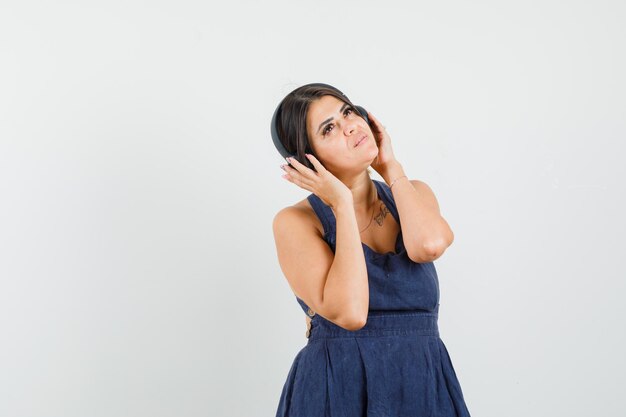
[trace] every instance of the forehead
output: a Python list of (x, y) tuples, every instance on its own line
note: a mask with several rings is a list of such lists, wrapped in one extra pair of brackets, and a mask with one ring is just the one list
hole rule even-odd
[(333, 96), (325, 95), (310, 103), (307, 115), (307, 129), (314, 134), (321, 123), (328, 118), (335, 116), (335, 113), (340, 109), (344, 102)]

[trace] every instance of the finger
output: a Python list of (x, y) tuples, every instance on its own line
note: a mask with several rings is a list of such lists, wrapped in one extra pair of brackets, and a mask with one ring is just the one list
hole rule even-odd
[(297, 171), (306, 176), (312, 176), (316, 174), (309, 168), (302, 164), (294, 158), (288, 156), (287, 160)]
[(308, 191), (313, 191), (313, 188), (308, 184), (307, 183), (297, 179), (293, 179), (295, 180), (293, 182), (300, 187)]
[[(281, 176), (286, 179), (288, 181), (308, 191), (313, 192), (313, 190), (312, 186), (295, 177), (291, 176), (288, 173)], [(294, 171), (296, 170), (292, 169), (290, 170)]]
[(307, 178), (295, 169), (291, 167), (288, 165), (284, 165), (284, 169), (290, 179), (296, 181), (296, 180), (304, 184), (311, 185), (314, 183), (311, 179)]
[(318, 174), (326, 170), (325, 169), (325, 168), (314, 155), (306, 153), (305, 155), (311, 163), (315, 168)]
[(377, 123), (379, 123), (378, 119), (372, 114), (373, 113), (368, 112), (368, 118), (369, 118), (376, 122)]
[(377, 126), (382, 127), (382, 129), (386, 129), (385, 128), (378, 119), (369, 112), (368, 113), (368, 118), (370, 118), (374, 121)]

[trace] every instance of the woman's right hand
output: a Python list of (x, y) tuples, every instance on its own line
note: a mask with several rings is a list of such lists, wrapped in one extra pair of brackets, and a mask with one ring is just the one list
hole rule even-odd
[(329, 171), (311, 154), (305, 154), (316, 170), (316, 172), (302, 164), (294, 158), (288, 158), (289, 163), (293, 165), (295, 169), (287, 165), (280, 165), (288, 173), (282, 176), (284, 178), (304, 189), (314, 193), (327, 205), (335, 209), (341, 201), (352, 201), (353, 196), (349, 188)]

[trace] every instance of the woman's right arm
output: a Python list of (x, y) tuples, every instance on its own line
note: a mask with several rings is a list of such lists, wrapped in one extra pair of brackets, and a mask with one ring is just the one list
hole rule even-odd
[(276, 214), (273, 223), (273, 229), (279, 264), (293, 292), (318, 314), (341, 327), (350, 330), (357, 330), (365, 325), (369, 306), (369, 293), (367, 268), (352, 201), (346, 198), (339, 201), (334, 208), (336, 220), (336, 242), (334, 254), (313, 223), (304, 209), (296, 207), (286, 207)]

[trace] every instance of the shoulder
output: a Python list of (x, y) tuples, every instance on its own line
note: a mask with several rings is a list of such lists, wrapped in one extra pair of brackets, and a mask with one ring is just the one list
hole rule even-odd
[(323, 234), (323, 227), (307, 198), (305, 198), (292, 205), (283, 208), (276, 213), (273, 220), (273, 225), (274, 229), (281, 228), (291, 229), (305, 227), (313, 227)]

